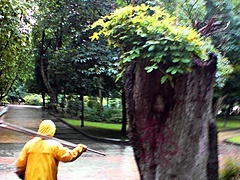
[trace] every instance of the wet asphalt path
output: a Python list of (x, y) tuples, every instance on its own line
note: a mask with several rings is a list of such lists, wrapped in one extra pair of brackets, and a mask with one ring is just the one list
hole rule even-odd
[[(107, 156), (103, 156), (88, 152), (84, 153), (80, 158), (73, 162), (67, 163), (60, 163), (59, 166), (58, 180), (77, 180), (81, 179), (90, 180), (140, 180), (136, 164), (134, 160), (132, 148), (130, 146), (99, 142), (87, 138), (77, 131), (68, 126), (59, 120), (51, 116), (40, 107), (34, 106), (14, 105), (10, 105), (8, 113), (4, 117), (4, 121), (11, 123), (37, 131), (39, 125), (42, 119), (50, 119), (54, 121), (57, 127), (57, 131), (55, 137), (72, 142), (76, 144), (81, 143), (86, 145), (90, 148), (107, 154)], [(33, 137), (1, 128), (0, 129), (0, 180), (17, 180), (18, 178), (15, 174), (15, 161), (25, 143)], [(240, 135), (240, 130), (224, 132), (218, 133), (219, 145), (219, 164), (221, 168), (226, 157), (232, 157), (240, 162), (240, 146), (232, 145), (224, 143), (223, 140), (229, 137)]]
[[(131, 146), (99, 142), (87, 138), (77, 131), (50, 115), (40, 107), (35, 106), (15, 105), (10, 105), (8, 113), (4, 117), (4, 121), (36, 131), (42, 119), (50, 119), (54, 121), (57, 127), (57, 131), (55, 137), (69, 141), (76, 144), (80, 143), (86, 145), (90, 148), (107, 154), (107, 156), (103, 156), (88, 152), (84, 153), (80, 158), (73, 162), (67, 163), (60, 163), (59, 165), (58, 180), (64, 180), (68, 179), (75, 180), (83, 179), (88, 180), (140, 180), (136, 164), (134, 160), (133, 153)], [(33, 137), (24, 134), (0, 128), (0, 180), (17, 180), (18, 178), (15, 174), (15, 161), (25, 143)]]

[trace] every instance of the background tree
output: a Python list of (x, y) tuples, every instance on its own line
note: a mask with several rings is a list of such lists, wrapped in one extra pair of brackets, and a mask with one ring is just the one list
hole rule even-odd
[(0, 18), (0, 64), (1, 62), (0, 71), (0, 100), (6, 96), (13, 87), (17, 81), (24, 81), (28, 77), (32, 75), (31, 71), (33, 67), (32, 55), (31, 50), (32, 50), (31, 41), (30, 22), (31, 12), (31, 4), (25, 1), (19, 0), (11, 2), (4, 0), (0, 2), (0, 12), (1, 10)]
[[(217, 179), (218, 170), (217, 155), (216, 151), (212, 155), (210, 136), (213, 136), (216, 141), (216, 134), (209, 133), (210, 128), (215, 128), (212, 107), (213, 88), (217, 61), (216, 55), (212, 54), (206, 59), (205, 54), (214, 49), (207, 39), (202, 39), (195, 30), (186, 27), (176, 25), (176, 20), (159, 7), (152, 7), (142, 5), (134, 7), (130, 6), (117, 10), (112, 14), (96, 22), (93, 27), (100, 27), (100, 30), (92, 35), (91, 39), (98, 39), (100, 34), (108, 37), (111, 44), (116, 47), (120, 47), (123, 52), (120, 63), (124, 77), (124, 87), (126, 94), (127, 111), (129, 122), (131, 144), (133, 145), (135, 158), (140, 171), (141, 179)], [(205, 62), (200, 60), (205, 58)]]
[(55, 104), (58, 102), (57, 97), (58, 94), (63, 88), (65, 93), (72, 93), (84, 95), (87, 94), (91, 94), (97, 90), (97, 94), (101, 94), (102, 84), (101, 82), (107, 75), (110, 79), (114, 72), (114, 63), (109, 63), (109, 59), (116, 61), (116, 55), (108, 49), (106, 49), (105, 43), (89, 43), (89, 35), (92, 31), (89, 27), (91, 23), (105, 13), (110, 11), (112, 7), (110, 2), (96, 1), (47, 1), (43, 4), (42, 0), (39, 5), (39, 14), (35, 14), (38, 21), (35, 30), (35, 42), (39, 50), (38, 56), (36, 56), (41, 72), (44, 84), (51, 99), (51, 104)]
[(240, 21), (239, 10), (240, 3), (232, 1), (224, 0), (226, 1), (216, 2), (213, 1), (208, 3), (208, 9), (209, 14), (214, 14), (215, 19), (219, 22), (223, 22), (229, 25), (227, 29), (218, 33), (213, 34), (214, 40), (214, 44), (219, 47), (222, 54), (227, 57), (233, 67), (229, 78), (225, 78), (226, 83), (222, 84), (223, 85), (216, 89), (219, 99), (223, 99), (223, 102), (220, 107), (229, 109), (227, 116), (228, 117), (234, 105), (239, 103), (239, 91), (237, 87), (239, 86), (239, 61), (240, 57), (239, 54), (240, 42), (237, 40), (240, 38), (240, 34), (239, 30), (240, 26), (239, 19)]

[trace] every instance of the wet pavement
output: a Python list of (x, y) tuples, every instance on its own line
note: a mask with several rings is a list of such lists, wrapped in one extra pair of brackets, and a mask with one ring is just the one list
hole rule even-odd
[[(3, 118), (5, 122), (11, 123), (17, 125), (36, 131), (42, 119), (50, 119), (54, 121), (57, 127), (57, 131), (55, 137), (69, 141), (76, 144), (80, 143), (86, 145), (90, 148), (107, 154), (107, 156), (103, 156), (88, 152), (84, 153), (80, 158), (73, 162), (67, 163), (60, 163), (59, 165), (58, 180), (64, 180), (68, 179), (75, 180), (81, 179), (90, 180), (140, 180), (139, 174), (133, 155), (133, 151), (131, 146), (127, 145), (112, 143), (106, 143), (90, 139), (83, 135), (78, 131), (67, 125), (58, 119), (49, 114), (40, 107), (35, 106), (17, 105), (10, 105), (8, 113)], [(24, 134), (0, 128), (0, 180), (17, 180), (18, 178), (15, 174), (15, 162), (22, 148), (26, 142), (33, 137)], [(229, 137), (240, 135), (240, 130), (233, 131), (221, 132), (218, 135), (219, 147), (219, 164), (221, 168), (226, 157), (232, 157), (240, 162), (240, 146), (233, 145), (224, 143), (223, 140)]]
[[(84, 153), (80, 158), (73, 162), (65, 163), (60, 163), (59, 165), (58, 180), (64, 180), (68, 179), (75, 180), (79, 179), (94, 180), (139, 180), (139, 174), (133, 155), (133, 151), (130, 145), (106, 143), (90, 139), (84, 136), (76, 130), (50, 115), (40, 107), (35, 106), (15, 105), (9, 105), (8, 113), (3, 117), (4, 121), (36, 131), (42, 119), (49, 119), (53, 120), (57, 127), (57, 131), (55, 137), (69, 141), (76, 144), (80, 143), (86, 145), (90, 148), (104, 153), (108, 156), (103, 156), (89, 152)], [(32, 138), (31, 136), (1, 128), (0, 129), (0, 180), (17, 180), (18, 178), (15, 174), (15, 162), (22, 148), (26, 142)]]

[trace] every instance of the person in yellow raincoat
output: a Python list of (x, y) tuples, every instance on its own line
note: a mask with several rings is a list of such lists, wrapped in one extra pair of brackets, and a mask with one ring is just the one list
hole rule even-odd
[[(26, 180), (57, 180), (58, 167), (59, 161), (64, 162), (71, 162), (77, 159), (81, 154), (87, 150), (87, 146), (78, 143), (77, 147), (72, 150), (65, 147), (59, 142), (55, 140), (49, 139), (44, 139), (37, 136), (27, 142), (20, 153), (18, 158), (16, 162), (16, 169), (17, 167), (16, 173), (19, 178)], [(56, 129), (55, 124), (50, 120), (44, 120), (39, 124), (38, 134), (40, 134), (52, 137), (54, 136)]]

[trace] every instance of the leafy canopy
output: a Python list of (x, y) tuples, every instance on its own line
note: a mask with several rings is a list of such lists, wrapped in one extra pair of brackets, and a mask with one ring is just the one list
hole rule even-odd
[(0, 12), (1, 10), (0, 19), (0, 80), (0, 100), (8, 94), (8, 93), (13, 87), (17, 80), (23, 81), (27, 79), (31, 74), (32, 67), (33, 67), (31, 50), (32, 51), (31, 43), (30, 26), (31, 26), (29, 17), (30, 14), (31, 4), (25, 1), (20, 0), (10, 1), (4, 0), (0, 2)]
[[(195, 55), (202, 59), (206, 59), (207, 52), (214, 50), (210, 40), (204, 39), (192, 28), (178, 25), (175, 18), (169, 15), (164, 9), (159, 6), (151, 7), (142, 3), (141, 5), (133, 7), (134, 6), (128, 6), (117, 10), (111, 14), (100, 19), (93, 24), (91, 28), (96, 28), (96, 32), (91, 36), (91, 40), (98, 40), (101, 35), (107, 37), (111, 46), (120, 48), (123, 52), (121, 56), (120, 65), (122, 68), (122, 73), (118, 76), (121, 76), (129, 62), (139, 59), (149, 60), (150, 65), (144, 68), (149, 72), (158, 69), (162, 71), (164, 75), (161, 80), (163, 84), (167, 79), (172, 80), (172, 76), (178, 73), (187, 73), (191, 71), (191, 63), (194, 55)], [(161, 64), (165, 66), (160, 66)]]

